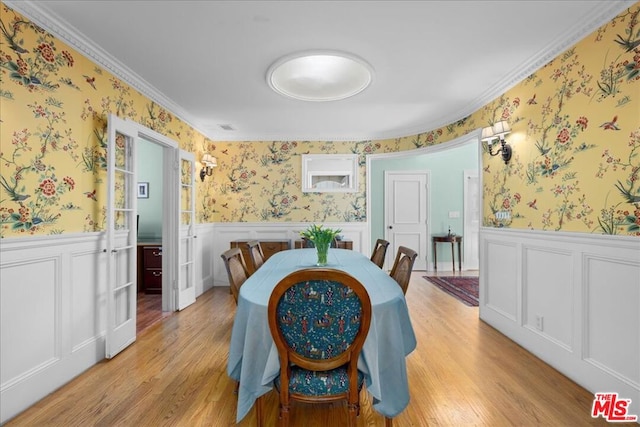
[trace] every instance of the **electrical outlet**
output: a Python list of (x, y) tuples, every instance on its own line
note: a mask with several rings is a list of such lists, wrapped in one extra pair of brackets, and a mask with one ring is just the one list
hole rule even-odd
[(543, 316), (541, 315), (537, 315), (535, 317), (536, 325), (535, 325), (537, 330), (538, 329), (539, 331), (543, 331)]

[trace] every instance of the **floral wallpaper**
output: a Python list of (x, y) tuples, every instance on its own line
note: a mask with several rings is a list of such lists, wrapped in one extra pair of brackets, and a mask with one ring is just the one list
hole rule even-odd
[[(203, 182), (197, 179), (196, 222), (366, 222), (365, 159), (367, 154), (408, 150), (448, 141), (506, 119), (513, 130), (506, 138), (515, 153), (508, 165), (485, 152), (482, 159), (484, 188), (483, 225), (541, 230), (633, 235), (640, 235), (640, 187), (637, 181), (640, 165), (640, 4), (637, 3), (484, 107), (465, 118), (438, 129), (416, 135), (377, 141), (257, 141), (237, 142), (211, 141), (181, 120), (24, 17), (4, 5), (0, 7), (2, 38), (0, 49), (0, 237), (99, 231), (104, 230), (106, 190), (106, 118), (109, 113), (134, 120), (177, 141), (181, 148), (195, 153), (198, 160), (206, 151), (218, 158), (218, 168)], [(301, 193), (301, 153), (357, 153), (360, 157), (360, 191), (355, 193)], [(496, 219), (497, 212), (508, 212), (508, 219)]]
[[(640, 3), (637, 3), (573, 47), (563, 53), (494, 102), (475, 114), (483, 126), (501, 120), (508, 120), (513, 131), (507, 138), (514, 148), (514, 157), (506, 167), (497, 159), (484, 157), (484, 225), (547, 230), (640, 235), (640, 187), (638, 181), (640, 163)], [(510, 220), (495, 220), (496, 211), (510, 211)]]

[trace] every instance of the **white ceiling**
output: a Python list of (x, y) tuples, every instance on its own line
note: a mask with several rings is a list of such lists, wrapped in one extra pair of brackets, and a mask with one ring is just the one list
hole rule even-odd
[[(9, 5), (80, 50), (213, 140), (368, 140), (413, 135), (462, 119), (492, 100), (625, 9), (635, 1), (590, 0), (516, 1), (101, 1), (4, 1)], [(307, 102), (288, 99), (272, 91), (266, 82), (266, 71), (278, 58), (307, 49), (341, 50), (359, 56), (372, 65), (375, 74), (371, 86), (353, 98), (330, 102)], [(223, 130), (220, 125), (230, 125), (234, 130)]]

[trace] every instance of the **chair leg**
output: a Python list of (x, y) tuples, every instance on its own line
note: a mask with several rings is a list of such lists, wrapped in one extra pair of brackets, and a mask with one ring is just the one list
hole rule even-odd
[(255, 405), (256, 409), (256, 417), (257, 425), (258, 427), (262, 427), (263, 425), (263, 396), (261, 396), (256, 399)]
[(280, 414), (279, 418), (281, 427), (288, 427), (289, 425), (289, 406), (287, 405), (280, 405)]
[(392, 427), (393, 423), (393, 419), (388, 417), (385, 417), (385, 427)]
[(357, 404), (348, 404), (348, 408), (349, 414), (348, 413), (349, 419), (349, 427), (356, 427), (357, 425), (357, 419), (359, 411), (359, 408)]

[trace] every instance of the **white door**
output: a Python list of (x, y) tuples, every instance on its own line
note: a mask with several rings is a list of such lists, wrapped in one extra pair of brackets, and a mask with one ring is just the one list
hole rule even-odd
[(179, 171), (180, 175), (179, 186), (180, 207), (179, 216), (179, 235), (178, 252), (179, 264), (178, 268), (177, 299), (176, 308), (181, 310), (195, 302), (195, 258), (194, 254), (195, 222), (195, 188), (194, 184), (195, 168), (195, 159), (194, 154), (181, 150), (179, 152)]
[(480, 208), (480, 184), (477, 170), (464, 170), (464, 226), (463, 235), (464, 261), (462, 264), (466, 270), (475, 270), (479, 269), (479, 236), (481, 209)]
[(390, 243), (387, 253), (387, 270), (391, 267), (399, 246), (403, 246), (413, 249), (418, 253), (414, 266), (414, 270), (427, 270), (427, 246), (428, 226), (427, 216), (428, 208), (428, 193), (429, 173), (425, 171), (386, 171), (385, 176), (385, 222), (386, 238)]
[(137, 299), (136, 268), (137, 254), (136, 227), (137, 193), (135, 169), (137, 128), (133, 123), (124, 121), (111, 114), (108, 119), (107, 180), (108, 195), (107, 203), (107, 298), (106, 357), (110, 359), (136, 340), (136, 309)]

